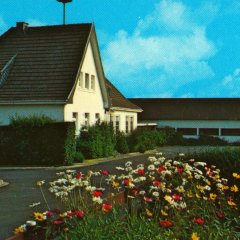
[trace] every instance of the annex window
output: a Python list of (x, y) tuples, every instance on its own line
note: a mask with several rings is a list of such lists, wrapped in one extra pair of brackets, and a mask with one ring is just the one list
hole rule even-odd
[(116, 116), (115, 119), (115, 130), (118, 131), (120, 130), (120, 116)]
[(85, 88), (89, 89), (90, 87), (90, 83), (89, 74), (87, 73), (85, 73)]
[(128, 133), (129, 133), (129, 116), (126, 116), (126, 121), (125, 126), (126, 124), (125, 128), (126, 126), (125, 132)]
[(227, 128), (225, 129), (221, 129), (221, 135), (224, 136), (240, 136), (240, 129), (235, 128), (229, 129), (231, 128)]
[(79, 81), (79, 85), (82, 89), (83, 87), (83, 81), (84, 83), (83, 79), (84, 81), (83, 76), (83, 72), (81, 72), (80, 75)]
[(203, 135), (218, 136), (219, 134), (219, 129), (217, 128), (200, 128), (199, 131), (199, 135)]
[(95, 90), (95, 76), (93, 75), (91, 75), (91, 89), (94, 90)]
[(193, 135), (193, 136), (197, 135), (197, 129), (195, 128), (177, 128), (177, 132), (178, 132), (184, 135)]
[(85, 120), (84, 124), (85, 126), (89, 126), (90, 124), (90, 113), (85, 113)]
[(134, 117), (130, 117), (130, 131), (132, 132), (134, 129)]

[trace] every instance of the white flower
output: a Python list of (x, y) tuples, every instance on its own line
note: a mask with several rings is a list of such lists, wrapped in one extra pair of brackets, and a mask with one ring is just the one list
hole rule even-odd
[(32, 208), (41, 204), (40, 202), (36, 202), (38, 203), (33, 203), (30, 205), (28, 206)]
[(159, 192), (154, 192), (151, 194), (155, 197), (159, 197)]
[(181, 157), (186, 155), (183, 153), (179, 153), (180, 158)]
[(157, 158), (155, 157), (149, 157), (148, 159), (149, 161), (155, 163), (153, 162), (157, 161)]
[(36, 226), (36, 221), (27, 221), (26, 224), (28, 226)]
[(133, 170), (133, 168), (129, 166), (125, 168), (125, 171), (129, 172)]
[(133, 164), (131, 163), (133, 162), (129, 161), (125, 163), (125, 167), (129, 167)]
[(118, 170), (126, 170), (122, 167), (114, 167)]
[(94, 202), (99, 203), (97, 204), (102, 204), (103, 200), (99, 197), (93, 197), (92, 200)]
[(155, 166), (152, 164), (148, 166), (148, 170), (151, 171), (155, 170)]
[(143, 190), (139, 192), (139, 195), (145, 195), (147, 193)]
[(177, 161), (175, 161), (174, 160), (173, 165), (179, 165), (181, 163)]
[(204, 166), (208, 165), (204, 162), (195, 162), (194, 165), (195, 167), (200, 166), (204, 167)]
[(66, 173), (75, 173), (77, 171), (75, 170), (66, 170)]

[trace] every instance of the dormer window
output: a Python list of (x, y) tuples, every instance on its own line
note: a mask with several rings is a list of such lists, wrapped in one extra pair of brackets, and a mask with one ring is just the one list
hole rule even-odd
[(93, 75), (91, 75), (91, 90), (95, 90), (95, 76)]
[(85, 73), (85, 88), (88, 89), (90, 88), (90, 83), (89, 74), (87, 73)]

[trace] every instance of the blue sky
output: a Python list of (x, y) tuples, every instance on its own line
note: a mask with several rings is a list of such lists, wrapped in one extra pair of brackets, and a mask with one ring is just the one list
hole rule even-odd
[[(103, 63), (106, 76), (128, 97), (240, 97), (240, 0), (211, 0), (205, 1), (187, 0), (74, 0), (67, 7), (67, 23), (95, 22)], [(10, 27), (15, 25), (17, 21), (25, 21), (32, 25), (49, 25), (62, 23), (62, 5), (55, 0), (0, 0), (0, 35)]]

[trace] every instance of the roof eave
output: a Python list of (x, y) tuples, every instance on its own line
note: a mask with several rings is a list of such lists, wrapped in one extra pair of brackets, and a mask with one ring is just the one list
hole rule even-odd
[(34, 100), (11, 100), (9, 101), (0, 101), (0, 105), (33, 105), (31, 104), (38, 105), (65, 105), (66, 103), (65, 101), (51, 100), (45, 100), (47, 101), (41, 100), (42, 101)]
[(110, 110), (122, 111), (133, 112), (139, 112), (139, 113), (144, 111), (141, 109), (128, 108), (118, 107), (110, 107)]

